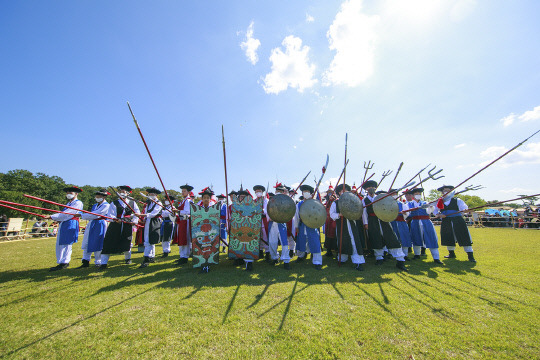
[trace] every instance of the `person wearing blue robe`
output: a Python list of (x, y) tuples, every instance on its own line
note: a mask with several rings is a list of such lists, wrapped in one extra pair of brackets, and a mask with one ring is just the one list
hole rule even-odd
[[(56, 252), (57, 266), (50, 268), (49, 271), (55, 271), (67, 268), (71, 259), (72, 249), (72, 244), (77, 242), (79, 233), (79, 221), (78, 217), (79, 211), (74, 209), (64, 208), (62, 213), (57, 213), (46, 217), (59, 223), (56, 246)], [(83, 191), (80, 188), (73, 186), (63, 189), (69, 202), (65, 205), (81, 210), (83, 209), (83, 203), (77, 199), (77, 194)]]
[[(221, 194), (217, 196), (218, 201), (221, 203), (220, 214), (220, 237), (226, 244), (227, 242), (227, 232), (228, 212), (228, 208), (225, 200), (226, 198), (225, 194)], [(222, 252), (225, 253), (226, 251), (226, 246), (222, 246)]]
[[(283, 263), (283, 267), (286, 271), (290, 269), (290, 255), (288, 246), (287, 223), (279, 223), (272, 221), (268, 216), (268, 247), (270, 259), (270, 262), (276, 266), (279, 262), (280, 258)], [(279, 194), (288, 195), (288, 191), (286, 186), (281, 184), (276, 184), (276, 193)], [(267, 201), (265, 201), (263, 205), (263, 217), (267, 217)], [(258, 185), (257, 191), (262, 193), (264, 188), (263, 186)], [(282, 246), (281, 257), (278, 249), (279, 243)]]
[[(396, 192), (394, 195), (392, 195), (398, 204), (398, 208), (399, 212), (396, 220), (392, 221), (391, 225), (393, 229), (401, 243), (403, 252), (405, 255), (404, 259), (408, 261), (410, 260), (407, 255), (409, 250), (412, 246), (412, 241), (409, 227), (406, 220), (409, 214), (408, 212), (403, 213), (403, 211), (409, 209), (408, 205), (398, 200), (399, 196)], [(391, 189), (390, 191), (391, 193), (396, 191), (396, 189)]]
[(293, 222), (298, 230), (298, 233), (296, 243), (296, 249), (298, 257), (297, 261), (303, 261), (308, 251), (312, 254), (312, 262), (316, 270), (322, 270), (322, 257), (321, 250), (320, 229), (316, 229), (308, 227), (302, 222), (299, 214), (303, 203), (307, 200), (312, 198), (314, 193), (314, 188), (309, 185), (302, 185), (300, 188), (303, 198), (297, 205), (296, 212)]
[(101, 252), (103, 248), (103, 243), (107, 227), (107, 221), (102, 218), (101, 215), (106, 216), (109, 210), (109, 204), (105, 199), (106, 195), (110, 195), (104, 188), (94, 193), (96, 202), (90, 211), (96, 215), (85, 213), (81, 213), (81, 218), (88, 221), (86, 225), (81, 248), (83, 249), (82, 263), (79, 268), (85, 268), (89, 267), (92, 253), (94, 254), (94, 261), (96, 266), (101, 266)]
[(438, 238), (433, 223), (431, 222), (429, 214), (434, 211), (434, 207), (429, 205), (426, 201), (421, 201), (421, 193), (425, 190), (422, 188), (415, 188), (408, 191), (413, 195), (413, 200), (408, 203), (409, 210), (415, 208), (416, 210), (411, 211), (409, 215), (411, 219), (410, 228), (411, 237), (413, 245), (414, 259), (419, 259), (420, 257), (421, 247), (424, 246), (430, 250), (435, 263), (442, 264), (440, 260), (438, 248)]

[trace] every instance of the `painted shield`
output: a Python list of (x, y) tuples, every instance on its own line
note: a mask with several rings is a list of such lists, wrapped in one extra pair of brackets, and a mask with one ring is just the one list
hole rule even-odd
[(377, 200), (387, 195), (386, 193), (377, 195), (374, 199), (373, 209), (376, 216), (382, 221), (387, 222), (391, 222), (395, 220), (399, 212), (399, 207), (397, 202), (392, 196), (388, 196), (378, 202)]
[(219, 238), (220, 226), (220, 209), (221, 205), (219, 203), (206, 208), (191, 203), (191, 229), (192, 239), (193, 261), (193, 267), (195, 268), (209, 265), (210, 264), (218, 264), (219, 260), (219, 250), (220, 242)]
[(296, 205), (293, 199), (286, 195), (282, 194), (278, 194), (269, 199), (267, 206), (267, 211), (268, 215), (272, 221), (279, 223), (286, 223), (291, 220), (292, 220), (296, 212)]
[(261, 225), (263, 213), (263, 198), (257, 199), (255, 202), (251, 196), (246, 196), (240, 202), (237, 198), (232, 202), (230, 218), (230, 235), (228, 257), (231, 259), (240, 259), (238, 258), (257, 260), (259, 255), (259, 244), (261, 233)]
[(300, 218), (305, 225), (310, 228), (318, 229), (325, 224), (327, 216), (326, 209), (324, 205), (320, 201), (313, 199), (309, 199), (302, 202), (299, 210), (299, 214)]
[(355, 194), (351, 192), (344, 192), (339, 198), (339, 211), (346, 219), (351, 220), (358, 220), (362, 217), (363, 213), (363, 206), (362, 202), (359, 197)]

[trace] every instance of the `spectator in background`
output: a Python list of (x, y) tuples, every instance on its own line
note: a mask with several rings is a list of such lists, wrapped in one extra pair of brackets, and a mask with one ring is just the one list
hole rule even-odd
[(0, 215), (0, 236), (4, 236), (6, 235), (6, 231), (8, 224), (8, 219), (6, 215), (5, 214), (1, 214), (3, 215)]

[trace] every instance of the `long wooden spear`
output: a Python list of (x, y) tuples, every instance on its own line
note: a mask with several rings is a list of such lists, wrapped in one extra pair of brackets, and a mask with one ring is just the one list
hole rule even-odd
[[(338, 267), (342, 266), (341, 265), (342, 244), (343, 232), (343, 217), (341, 214), (341, 220), (340, 218), (341, 223), (340, 230), (340, 234), (338, 263)], [(346, 175), (346, 168), (348, 163), (347, 154), (347, 145), (348, 135), (346, 132), (345, 145), (345, 157), (344, 161), (343, 178), (343, 190), (345, 190), (345, 186), (346, 182), (345, 183)], [(339, 180), (338, 183), (336, 184), (339, 184)]]
[(508, 200), (492, 203), (487, 203), (481, 206), (476, 207), (459, 211), (456, 211), (443, 216), (446, 217), (452, 215), (482, 208), (486, 207), (490, 207), (508, 202), (520, 200), (528, 198), (535, 197), (539, 196), (540, 194), (534, 194), (536, 195), (524, 196)]
[(170, 204), (172, 204), (172, 202), (170, 199), (167, 191), (160, 175), (158, 171), (152, 156), (148, 147), (138, 123), (132, 110), (128, 101), (127, 104), (135, 124), (142, 140), (149, 156), (154, 168), (157, 175), (163, 188), (166, 197)]
[[(67, 205), (40, 198), (25, 194), (22, 195), (25, 196), (25, 197), (36, 200), (55, 205), (64, 207), (70, 209), (75, 210), (97, 216), (114, 221), (119, 220), (123, 222), (127, 222), (125, 220), (110, 217), (103, 215), (96, 214), (89, 211), (84, 210), (75, 208), (76, 207), (71, 207)], [(135, 225), (133, 226), (137, 226), (139, 225)]]
[(224, 135), (224, 127), (222, 123), (222, 143), (223, 149), (224, 169), (225, 182), (226, 192), (226, 206), (227, 204), (226, 213), (226, 217), (227, 237), (230, 242), (230, 230), (229, 226), (227, 226), (229, 207), (229, 202), (228, 181), (227, 171), (226, 156), (226, 147)]
[(528, 137), (503, 154), (492, 161), (481, 169), (476, 172), (472, 175), (460, 183), (451, 190), (447, 191), (446, 193), (441, 196), (441, 198), (443, 198), (449, 193), (471, 179), (490, 166), (508, 154), (522, 145), (531, 138), (535, 135), (540, 132), (540, 130), (538, 130)]
[(0, 204), (0, 206), (10, 209), (15, 210), (20, 212), (29, 214), (35, 216), (37, 216), (43, 218), (48, 218), (47, 216), (35, 213), (21, 209), (13, 207), (8, 205), (2, 204)]

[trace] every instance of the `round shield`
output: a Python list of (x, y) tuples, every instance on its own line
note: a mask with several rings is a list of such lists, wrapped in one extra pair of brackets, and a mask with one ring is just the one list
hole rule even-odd
[(339, 211), (343, 216), (349, 220), (358, 220), (362, 218), (363, 212), (363, 206), (362, 202), (359, 197), (355, 194), (351, 192), (347, 191), (340, 195), (338, 201), (339, 207)]
[(300, 218), (305, 225), (310, 228), (317, 229), (324, 225), (326, 221), (327, 215), (325, 206), (321, 202), (313, 199), (309, 199), (304, 201), (300, 207), (299, 213)]
[(269, 199), (267, 206), (267, 213), (272, 220), (273, 221), (279, 223), (286, 223), (291, 220), (294, 216), (296, 212), (296, 205), (293, 199), (287, 195), (281, 194), (277, 194)]
[(376, 216), (382, 221), (386, 222), (390, 222), (395, 220), (399, 212), (399, 207), (397, 202), (392, 196), (388, 196), (381, 200), (377, 201), (377, 200), (387, 195), (388, 194), (384, 193), (376, 196), (373, 201), (377, 202), (373, 204), (373, 210)]

